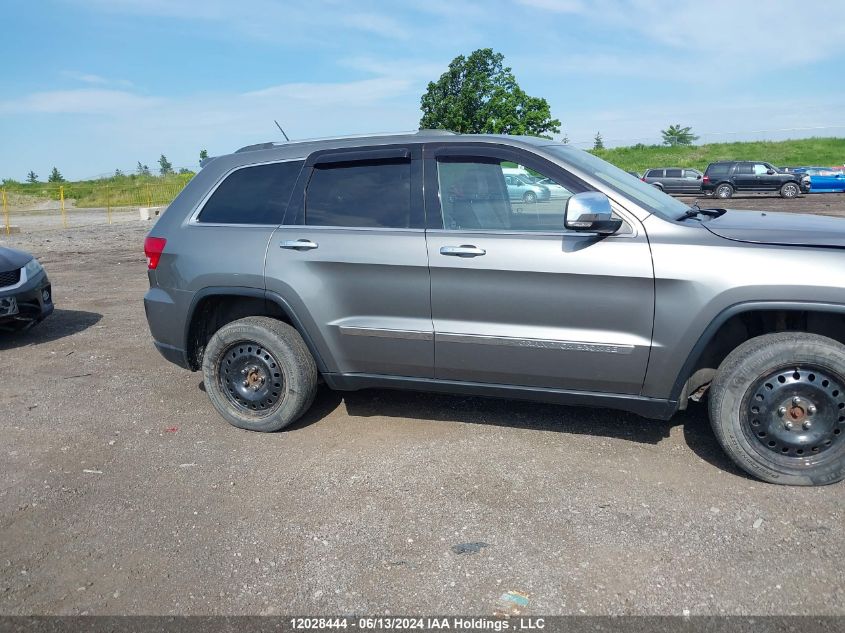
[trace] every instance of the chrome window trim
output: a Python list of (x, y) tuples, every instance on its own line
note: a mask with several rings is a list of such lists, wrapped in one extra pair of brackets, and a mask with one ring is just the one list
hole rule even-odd
[(423, 228), (401, 228), (379, 227), (361, 227), (339, 226), (309, 225), (305, 224), (285, 224), (277, 226), (280, 230), (295, 229), (305, 232), (315, 230), (319, 231), (332, 230), (354, 231), (367, 232), (393, 232), (416, 233), (423, 233), (427, 230)]
[(305, 162), (308, 157), (297, 157), (295, 158), (287, 158), (243, 164), (236, 166), (223, 173), (218, 180), (199, 201), (185, 223), (186, 225), (193, 226), (224, 227), (241, 228), (245, 227), (268, 228), (280, 226), (282, 223), (272, 224), (219, 223), (205, 222), (200, 222), (198, 218), (210, 198), (227, 178), (233, 173), (240, 170), (260, 166), (278, 164), (289, 162), (300, 161)]

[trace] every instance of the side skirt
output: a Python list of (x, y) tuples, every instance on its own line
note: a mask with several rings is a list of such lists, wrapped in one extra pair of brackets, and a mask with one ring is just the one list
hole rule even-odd
[(659, 399), (627, 394), (604, 393), (472, 382), (363, 374), (324, 373), (323, 377), (330, 388), (339, 391), (353, 391), (372, 388), (407, 390), (533, 401), (575, 406), (584, 406), (598, 408), (608, 408), (631, 412), (647, 418), (666, 420), (670, 419), (678, 409), (678, 401)]

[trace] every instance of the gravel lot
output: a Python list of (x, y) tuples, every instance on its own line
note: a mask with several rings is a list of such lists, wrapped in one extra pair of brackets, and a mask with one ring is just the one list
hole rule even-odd
[[(26, 334), (0, 339), (0, 614), (199, 614), (372, 613), (491, 614), (506, 590), (529, 594), (528, 614), (845, 614), (845, 484), (813, 489), (770, 486), (745, 477), (722, 455), (700, 405), (666, 423), (622, 413), (517, 402), (382, 391), (337, 394), (323, 389), (307, 417), (285, 432), (263, 435), (234, 429), (217, 416), (202, 390), (201, 377), (166, 363), (152, 347), (140, 301), (147, 285), (141, 243), (148, 226), (129, 221), (115, 225), (22, 233), (0, 242), (34, 251), (49, 271), (58, 308), (50, 319)], [(792, 209), (845, 215), (845, 195), (818, 195), (787, 203)], [(755, 196), (732, 200), (730, 206), (779, 210), (788, 205), (778, 198)]]

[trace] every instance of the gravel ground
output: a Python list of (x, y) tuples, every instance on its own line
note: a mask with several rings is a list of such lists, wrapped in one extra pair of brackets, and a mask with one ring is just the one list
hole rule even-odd
[[(292, 428), (272, 435), (235, 430), (216, 415), (202, 390), (201, 377), (166, 363), (152, 347), (140, 301), (147, 285), (141, 242), (148, 225), (126, 224), (25, 233), (0, 242), (34, 251), (49, 270), (58, 307), (54, 316), (26, 334), (0, 339), (0, 614), (245, 614), (384, 613), (491, 614), (506, 590), (529, 594), (528, 614), (845, 614), (845, 486), (790, 488), (764, 484), (744, 476), (721, 454), (701, 405), (664, 423), (623, 413), (518, 402), (383, 391), (337, 394), (322, 388), (312, 411)], [(845, 196), (809, 196), (789, 206), (845, 215)], [(733, 207), (777, 208), (780, 199), (755, 197), (733, 201)]]

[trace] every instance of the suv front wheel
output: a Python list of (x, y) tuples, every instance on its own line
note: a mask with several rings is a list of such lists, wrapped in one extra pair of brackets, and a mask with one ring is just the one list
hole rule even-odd
[(269, 317), (248, 317), (226, 324), (212, 336), (205, 350), (202, 367), (205, 389), (214, 407), (230, 424), (243, 429), (265, 432), (278, 431), (301, 417), (313, 402), (317, 386), (317, 371), (315, 362), (300, 334), (288, 324)]
[(780, 190), (780, 196), (783, 198), (793, 198), (797, 196), (800, 192), (799, 186), (797, 184), (790, 182), (783, 184)]
[(826, 337), (807, 333), (789, 332), (759, 336), (743, 343), (730, 353), (721, 364), (712, 385), (709, 404), (711, 424), (721, 445), (734, 462), (747, 472), (765, 481), (773, 483), (797, 485), (819, 485), (837, 482), (845, 478), (845, 345)]

